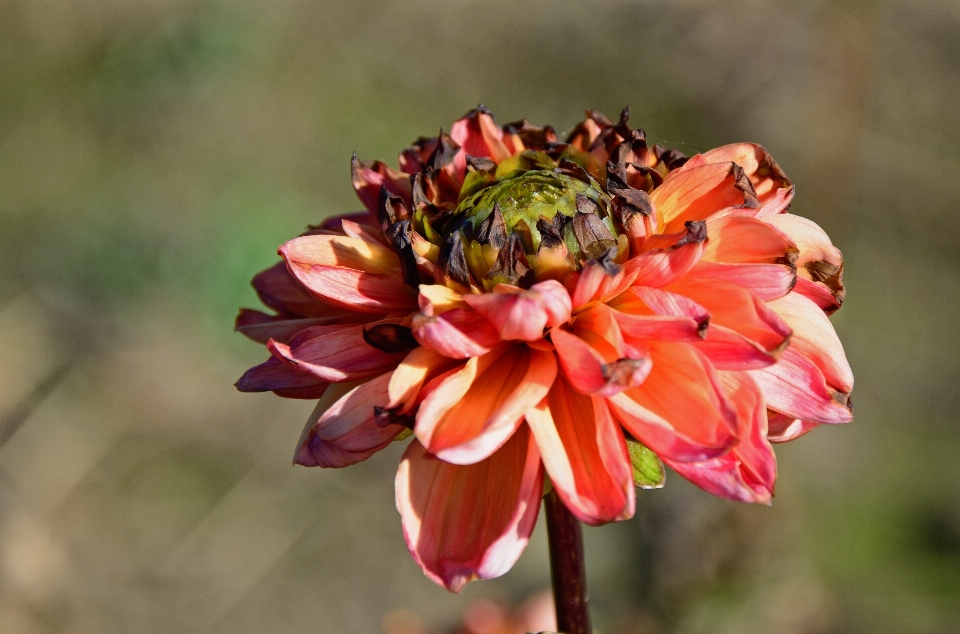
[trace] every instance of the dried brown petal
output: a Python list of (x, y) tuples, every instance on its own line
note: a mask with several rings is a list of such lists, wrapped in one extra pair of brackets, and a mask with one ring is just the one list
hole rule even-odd
[(480, 224), (476, 238), (476, 240), (482, 244), (489, 244), (499, 249), (503, 247), (507, 239), (507, 226), (499, 205), (495, 204), (493, 210), (484, 221)]
[(525, 254), (521, 238), (514, 232), (509, 237), (506, 243), (499, 251), (496, 262), (493, 267), (487, 275), (487, 279), (508, 283), (523, 287), (529, 287), (535, 280), (534, 273)]
[(744, 198), (744, 203), (739, 207), (744, 208), (755, 209), (761, 206), (755, 190), (749, 178), (740, 166), (735, 163), (733, 165), (733, 174), (735, 178), (735, 187), (743, 192)]
[(441, 129), (437, 147), (431, 156), (429, 162), (430, 166), (437, 170), (441, 169), (452, 162), (460, 147), (451, 136)]
[(577, 213), (573, 219), (573, 230), (582, 252), (588, 259), (596, 259), (602, 256), (607, 250), (616, 245), (616, 238), (596, 213), (596, 203), (585, 196), (577, 195)]
[(470, 276), (459, 231), (453, 231), (447, 237), (440, 249), (437, 265), (439, 269), (446, 277), (464, 285), (470, 286)]
[(417, 264), (416, 255), (413, 250), (411, 237), (412, 231), (410, 220), (402, 220), (389, 225), (384, 232), (400, 260), (404, 282), (408, 285), (417, 288), (421, 281)]
[(397, 353), (414, 349), (419, 345), (414, 337), (410, 328), (396, 324), (378, 324), (363, 329), (363, 339), (367, 344), (384, 352), (391, 353)]

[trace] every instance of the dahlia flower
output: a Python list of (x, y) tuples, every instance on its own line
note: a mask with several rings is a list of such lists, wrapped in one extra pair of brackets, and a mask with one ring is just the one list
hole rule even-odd
[(497, 577), (510, 569), (529, 541), (547, 483), (574, 517), (591, 526), (626, 519), (634, 514), (635, 486), (656, 487), (663, 481), (661, 461), (709, 493), (743, 502), (770, 503), (778, 470), (771, 443), (790, 441), (819, 425), (850, 422), (853, 375), (828, 316), (843, 302), (842, 256), (817, 224), (788, 212), (795, 187), (763, 147), (748, 143), (728, 145), (688, 158), (678, 151), (648, 144), (643, 129), (630, 129), (626, 108), (616, 123), (593, 111), (562, 142), (554, 130), (522, 121), (501, 126), (480, 106), (434, 138), (421, 138), (399, 155), (399, 171), (379, 161), (352, 161), (352, 182), (366, 211), (330, 219), (280, 247), (281, 262), (254, 277), (253, 286), (272, 314), (243, 309), (236, 329), (268, 347), (270, 359), (246, 372), (236, 385), (243, 391), (271, 391), (283, 397), (320, 399), (294, 451), (297, 465), (341, 468), (364, 460), (392, 442), (410, 438), (396, 477), (396, 501), (409, 551), (430, 579), (457, 593), (469, 580)]

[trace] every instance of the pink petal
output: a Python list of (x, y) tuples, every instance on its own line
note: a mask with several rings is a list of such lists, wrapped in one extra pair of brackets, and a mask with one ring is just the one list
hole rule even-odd
[(339, 321), (343, 318), (338, 316), (289, 319), (268, 315), (259, 311), (247, 309), (241, 309), (235, 323), (235, 330), (252, 340), (264, 344), (273, 339), (279, 342), (286, 343), (299, 332), (315, 326), (321, 326)]
[(768, 407), (789, 417), (813, 423), (835, 424), (849, 422), (853, 417), (846, 395), (833, 391), (828, 387), (822, 372), (812, 361), (789, 347), (782, 354), (778, 363), (773, 366), (759, 370), (751, 371), (752, 376), (762, 390)]
[(463, 300), (484, 317), (496, 328), (501, 339), (506, 340), (535, 341), (542, 338), (544, 329), (564, 323), (570, 319), (572, 308), (569, 295), (560, 283), (552, 279), (533, 285), (528, 291), (502, 284), (496, 286), (493, 293), (463, 295)]
[(768, 410), (768, 440), (772, 443), (783, 443), (791, 441), (804, 435), (815, 428), (819, 426), (819, 423), (807, 422)]
[(730, 386), (730, 396), (737, 409), (738, 416), (741, 421), (740, 441), (732, 450), (721, 456), (704, 462), (684, 463), (664, 460), (679, 474), (705, 490), (720, 497), (744, 502), (769, 504), (772, 498), (777, 474), (775, 457), (772, 447), (767, 439), (767, 416), (762, 395), (758, 387), (745, 373), (731, 373), (724, 374), (725, 383)]
[(793, 290), (798, 293), (810, 299), (828, 314), (831, 314), (841, 307), (841, 303), (831, 289), (821, 282), (816, 282), (799, 277)]
[(360, 224), (365, 225), (375, 231), (379, 229), (379, 224), (375, 215), (368, 211), (362, 211), (329, 217), (315, 228), (319, 230), (325, 230), (345, 233), (344, 228), (344, 221), (348, 221)]
[(696, 343), (696, 347), (708, 358), (715, 368), (722, 370), (740, 371), (764, 368), (774, 364), (777, 360), (777, 356), (765, 350), (762, 346), (733, 330), (717, 324), (713, 324), (707, 330), (704, 340)]
[(528, 543), (538, 515), (543, 486), (543, 472), (537, 447), (526, 428), (520, 428), (503, 447), (486, 460), (467, 466), (452, 465), (430, 455), (418, 441), (412, 442), (404, 454), (396, 478), (396, 504), (401, 516), (405, 541), (412, 556), (429, 579), (458, 594), (466, 584), (475, 579), (488, 579), (503, 575), (512, 567)]
[(453, 161), (457, 173), (462, 178), (466, 164), (466, 156), (491, 158), (496, 164), (513, 155), (503, 142), (503, 131), (488, 112), (480, 109), (475, 109), (462, 118), (456, 121), (451, 127), (451, 138), (462, 148)]
[(731, 282), (751, 291), (764, 301), (770, 301), (782, 297), (792, 290), (799, 281), (794, 266), (783, 264), (735, 264), (700, 261), (686, 274), (692, 279), (703, 281), (716, 280)]
[(236, 384), (237, 389), (242, 392), (252, 392), (273, 391), (279, 395), (294, 398), (315, 398), (326, 387), (327, 383), (313, 375), (296, 370), (271, 357), (265, 362), (246, 371)]
[(411, 200), (411, 183), (409, 175), (394, 170), (380, 161), (360, 161), (354, 156), (352, 163), (352, 181), (354, 189), (361, 201), (373, 217), (377, 216), (380, 191), (383, 186), (391, 193), (401, 197), (409, 204)]
[(558, 379), (546, 400), (526, 414), (526, 419), (540, 449), (544, 465), (562, 501), (578, 519), (591, 526), (633, 517), (635, 503), (631, 464), (622, 432), (611, 416), (604, 399), (581, 395), (562, 379)]
[(387, 386), (391, 375), (385, 374), (358, 386), (340, 385), (331, 386), (317, 405), (305, 428), (294, 457), (294, 463), (310, 467), (345, 467), (365, 460), (391, 443), (405, 427), (395, 424), (377, 424), (374, 407), (383, 407), (387, 401)]
[(786, 296), (768, 304), (793, 330), (794, 334), (789, 348), (813, 361), (822, 372), (829, 386), (837, 391), (848, 394), (852, 391), (854, 380), (853, 374), (845, 355), (842, 345), (830, 321), (818, 305), (809, 299), (797, 293), (791, 293)]
[(451, 373), (425, 397), (418, 410), (415, 429), (418, 438), (428, 450), (443, 460), (458, 464), (472, 464), (488, 457), (507, 441), (521, 423), (525, 413), (545, 397), (557, 374), (556, 360), (552, 353), (535, 350), (521, 345), (507, 347), (470, 360), (459, 370)]
[(493, 324), (477, 312), (458, 308), (446, 312), (437, 317), (420, 314), (414, 316), (411, 324), (412, 332), (420, 344), (450, 358), (460, 359), (480, 356), (489, 352), (491, 348), (501, 341), (500, 336)]
[(333, 307), (322, 303), (307, 290), (289, 271), (285, 263), (282, 261), (259, 273), (252, 279), (251, 284), (263, 303), (283, 315), (294, 317), (309, 317), (324, 316), (330, 313), (340, 313)]
[(721, 455), (736, 442), (737, 422), (736, 414), (723, 391), (717, 374), (708, 360), (690, 344), (656, 342), (650, 344), (653, 369), (642, 385), (610, 397), (608, 401), (614, 414), (632, 435), (663, 458), (686, 462), (702, 461)]
[(352, 269), (314, 265), (291, 264), (291, 270), (301, 282), (315, 294), (320, 296), (325, 300), (338, 306), (358, 312), (385, 314), (391, 312), (411, 311), (416, 309), (416, 300), (412, 290), (407, 287), (399, 275), (387, 275), (366, 273)]
[[(325, 381), (332, 382), (353, 381), (379, 374), (396, 366), (405, 356), (407, 352), (388, 353), (369, 345), (364, 338), (364, 326), (351, 326), (331, 332), (325, 331), (314, 337), (298, 337), (296, 341), (288, 345), (274, 341), (268, 342), (268, 347), (274, 355), (292, 367), (303, 372), (308, 372)], [(395, 322), (376, 322), (372, 325)]]

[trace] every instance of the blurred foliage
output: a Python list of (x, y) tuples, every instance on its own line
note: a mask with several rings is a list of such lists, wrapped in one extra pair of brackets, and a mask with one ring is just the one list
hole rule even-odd
[(843, 428), (823, 429), (778, 450), (781, 479), (773, 508), (754, 508), (716, 500), (668, 472), (664, 490), (639, 492), (637, 520), (586, 531), (592, 602), (599, 631), (622, 633), (960, 633), (960, 340), (954, 330), (960, 310), (960, 7), (953, 0), (717, 0), (491, 1), (173, 0), (0, 0), (0, 435), (0, 632), (372, 632), (395, 610), (415, 610), (431, 632), (452, 627), (469, 601), (484, 597), (515, 605), (549, 584), (542, 526), (516, 568), (500, 580), (471, 585), (460, 599), (426, 581), (405, 551), (391, 494), (399, 446), (347, 471), (290, 469), (289, 456), (311, 404), (234, 393), (231, 383), (264, 353), (229, 330), (237, 306), (257, 303), (247, 280), (274, 260), (277, 245), (327, 215), (359, 208), (349, 182), (349, 155), (389, 160), (420, 134), (432, 134), (481, 101), (504, 122), (524, 118), (569, 129), (589, 106), (615, 116), (626, 103), (650, 137), (690, 153), (739, 139), (764, 143), (799, 186), (794, 210), (824, 225), (846, 256), (847, 305), (833, 318), (857, 375), (857, 421)]

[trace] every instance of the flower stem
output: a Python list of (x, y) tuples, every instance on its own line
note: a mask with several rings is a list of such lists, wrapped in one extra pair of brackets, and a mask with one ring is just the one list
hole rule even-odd
[(558, 631), (563, 634), (592, 634), (589, 614), (582, 533), (580, 523), (570, 512), (559, 498), (554, 489), (546, 496), (545, 509), (546, 513), (553, 591), (556, 607)]

